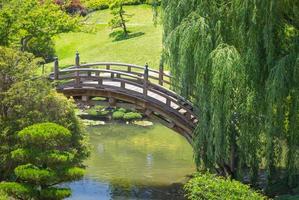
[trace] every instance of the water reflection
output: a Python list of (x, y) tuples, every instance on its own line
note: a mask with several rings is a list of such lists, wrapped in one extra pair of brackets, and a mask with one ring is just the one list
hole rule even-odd
[(88, 166), (85, 179), (69, 184), (73, 191), (73, 196), (68, 199), (75, 200), (100, 200), (111, 199), (115, 200), (122, 199), (140, 199), (144, 200), (173, 199), (184, 199), (181, 188), (181, 183), (186, 180), (186, 176), (194, 172), (194, 165), (192, 159), (192, 151), (191, 147), (184, 138), (159, 124), (149, 128), (145, 128), (128, 125), (115, 124), (94, 128), (89, 128), (91, 148), (91, 155), (86, 164)]

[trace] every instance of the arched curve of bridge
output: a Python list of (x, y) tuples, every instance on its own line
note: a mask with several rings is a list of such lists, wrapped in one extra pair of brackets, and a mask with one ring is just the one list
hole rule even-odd
[(55, 59), (54, 66), (54, 72), (49, 75), (50, 79), (56, 82), (57, 91), (69, 97), (79, 98), (84, 101), (87, 101), (94, 97), (104, 97), (108, 99), (111, 106), (117, 106), (118, 103), (125, 102), (134, 105), (136, 109), (143, 112), (148, 117), (157, 119), (163, 124), (177, 132), (186, 138), (191, 144), (193, 131), (198, 121), (196, 110), (191, 103), (181, 96), (170, 90), (172, 77), (165, 73), (162, 66), (157, 70), (149, 69), (147, 65), (144, 67), (136, 65), (130, 64), (111, 62), (102, 62), (87, 64), (80, 64), (79, 58), (79, 54), (76, 55), (76, 65), (60, 70), (58, 63), (58, 59)]

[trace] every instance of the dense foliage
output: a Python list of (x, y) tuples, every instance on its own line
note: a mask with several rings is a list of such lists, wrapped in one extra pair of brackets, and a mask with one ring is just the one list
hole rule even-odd
[(140, 113), (134, 112), (127, 112), (129, 113), (125, 113), (123, 117), (124, 120), (128, 121), (142, 119), (142, 115)]
[[(82, 5), (89, 10), (98, 10), (105, 9), (109, 8), (109, 5), (115, 0), (81, 0)], [(156, 1), (160, 3), (162, 1), (160, 0), (124, 0), (124, 5), (134, 5), (146, 3), (147, 4), (151, 4)]]
[(17, 167), (14, 170), (14, 174), (16, 178), (16, 182), (6, 182), (0, 183), (0, 189), (9, 195), (15, 198), (27, 199), (44, 200), (59, 200), (70, 196), (71, 192), (68, 188), (54, 187), (60, 183), (75, 180), (82, 177), (84, 173), (83, 169), (76, 166), (75, 156), (76, 150), (71, 146), (72, 135), (69, 130), (56, 124), (50, 123), (42, 123), (29, 126), (18, 133), (17, 142), (18, 148), (11, 152), (13, 162), (15, 162)]
[(38, 123), (47, 122), (53, 122), (63, 126), (71, 131), (71, 141), (69, 145), (76, 150), (74, 153), (74, 162), (79, 165), (87, 155), (84, 132), (83, 131), (80, 123), (74, 111), (74, 105), (71, 101), (66, 99), (62, 94), (58, 94), (46, 80), (42, 78), (34, 78), (32, 71), (36, 70), (36, 64), (33, 56), (29, 54), (23, 53), (5, 48), (0, 48), (1, 55), (0, 58), (0, 71), (1, 81), (5, 81), (0, 84), (0, 173), (0, 180), (10, 180), (12, 178), (12, 173), (15, 167), (15, 163), (12, 161), (11, 152), (18, 148), (18, 143), (17, 132), (28, 126)]
[(57, 34), (72, 31), (77, 28), (78, 21), (76, 17), (71, 17), (56, 4), (51, 0), (42, 1), (38, 0), (29, 0), (23, 1), (17, 0), (5, 1), (1, 0), (2, 4), (0, 11), (0, 46), (16, 47), (23, 51), (31, 52), (36, 56), (42, 57), (47, 61), (52, 59), (54, 54), (52, 38)]
[(205, 174), (196, 174), (192, 179), (188, 181), (184, 188), (187, 193), (186, 197), (190, 200), (265, 200), (266, 198), (262, 195), (254, 191), (248, 186), (241, 183), (237, 181), (223, 178), (207, 173)]
[(223, 175), (227, 175), (241, 179), (249, 174), (251, 183), (256, 183), (259, 176), (259, 169), (265, 169), (268, 183), (272, 184), (281, 177), (285, 177), (288, 187), (298, 184), (299, 162), (299, 63), (299, 1), (288, 0), (280, 1), (270, 0), (266, 1), (236, 0), (162, 0), (164, 33), (164, 53), (163, 60), (167, 62), (174, 77), (175, 89), (184, 96), (193, 101), (198, 108), (199, 123), (195, 132), (194, 147), (196, 162), (200, 169), (210, 169)]

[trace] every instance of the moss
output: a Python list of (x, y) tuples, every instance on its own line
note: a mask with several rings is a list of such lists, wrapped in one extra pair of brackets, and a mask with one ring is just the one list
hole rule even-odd
[(130, 113), (126, 113), (123, 118), (125, 119), (123, 120), (128, 120), (129, 121), (133, 120), (142, 119), (142, 115), (140, 113), (134, 112), (128, 112)]
[(120, 111), (115, 111), (112, 116), (113, 119), (118, 120), (123, 119), (123, 118), (125, 114), (125, 112), (123, 112), (119, 110)]
[(117, 110), (121, 112), (126, 113), (128, 111), (124, 108), (118, 108)]
[(105, 116), (109, 114), (110, 112), (107, 110), (105, 110), (105, 107), (98, 105), (95, 106), (85, 111), (90, 115), (93, 116)]

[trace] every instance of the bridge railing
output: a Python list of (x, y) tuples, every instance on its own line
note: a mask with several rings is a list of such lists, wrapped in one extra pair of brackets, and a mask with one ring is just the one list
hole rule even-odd
[[(128, 73), (138, 75), (136, 76), (144, 77), (144, 72), (147, 67), (148, 69), (148, 78), (151, 82), (155, 82), (160, 85), (169, 88), (171, 87), (171, 82), (172, 76), (164, 71), (164, 67), (161, 63), (158, 70), (150, 69), (148, 65), (142, 66), (131, 64), (122, 63), (116, 62), (98, 62), (94, 63), (82, 64), (80, 62), (80, 58), (79, 53), (76, 53), (75, 64), (76, 65), (67, 68), (65, 69), (82, 68), (94, 68), (111, 70), (120, 71)], [(54, 64), (54, 74), (59, 72), (58, 62), (58, 59), (54, 60), (57, 64), (56, 70)]]
[(149, 69), (147, 65), (144, 67), (136, 65), (111, 62), (103, 62), (87, 64), (80, 64), (80, 58), (77, 52), (76, 59), (76, 64), (68, 68), (59, 71), (59, 66), (58, 59), (55, 59), (54, 66), (54, 72), (50, 74), (50, 78), (54, 80), (64, 81), (65, 80), (74, 80), (73, 86), (78, 88), (87, 87), (118, 87), (116, 85), (111, 86), (103, 84), (105, 80), (108, 81), (110, 80), (120, 82), (119, 88), (120, 88), (125, 90), (127, 85), (135, 86), (137, 90), (142, 91), (143, 95), (150, 98), (149, 92), (150, 94), (159, 96), (160, 101), (167, 106), (172, 108), (179, 112), (183, 110), (183, 114), (189, 120), (196, 119), (194, 109), (191, 103), (179, 95), (169, 89), (171, 85), (171, 76), (163, 72), (163, 67), (160, 66), (160, 70)]

